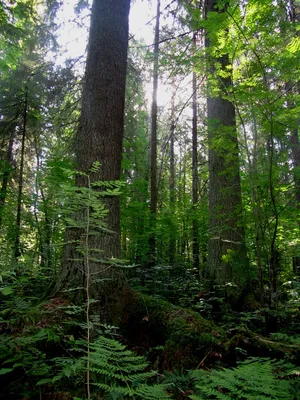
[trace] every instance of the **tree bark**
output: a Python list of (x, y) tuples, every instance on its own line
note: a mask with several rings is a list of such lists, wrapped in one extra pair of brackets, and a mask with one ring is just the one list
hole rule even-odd
[[(100, 161), (100, 169), (91, 176), (91, 181), (113, 181), (120, 180), (123, 131), (128, 38), (128, 17), (130, 5), (130, 0), (94, 0), (92, 8), (91, 20), (83, 94), (79, 129), (76, 136), (75, 149), (77, 168), (87, 174), (95, 161)], [(119, 275), (110, 264), (92, 261), (92, 257), (107, 260), (120, 257), (120, 208), (118, 196), (106, 196), (104, 202), (109, 212), (106, 218), (107, 229), (111, 232), (104, 232), (89, 237), (90, 260), (89, 265), (89, 272), (92, 279), (91, 296), (99, 296), (99, 286), (96, 281), (103, 278), (109, 278), (111, 282), (106, 284), (107, 292), (112, 291), (111, 285), (117, 280)], [(83, 231), (78, 228), (68, 228), (66, 235), (66, 242), (63, 252), (61, 277), (57, 287), (66, 289), (67, 288), (82, 287), (87, 273), (85, 264), (76, 248), (77, 244), (85, 240)], [(88, 187), (88, 178), (84, 175), (77, 175), (76, 185), (80, 187)]]
[(155, 232), (156, 226), (157, 198), (157, 100), (158, 78), (158, 66), (159, 44), (160, 15), (160, 0), (157, 0), (157, 9), (154, 46), (154, 55), (153, 78), (153, 94), (152, 98), (151, 119), (151, 188), (150, 201), (151, 223), (151, 232), (149, 240), (149, 265), (151, 266), (155, 265), (156, 259), (156, 236)]
[[(300, 150), (299, 131), (299, 127), (300, 117), (297, 121), (292, 128), (290, 134), (290, 144), (293, 166), (293, 170), (295, 186), (295, 197), (297, 205), (296, 205), (299, 210), (300, 208)], [(289, 14), (288, 16), (290, 23), (296, 25), (299, 20), (299, 15), (296, 11), (296, 6), (293, 0), (289, 0)], [(293, 90), (293, 87), (291, 83), (287, 83), (286, 88), (288, 93), (296, 91), (299, 95), (300, 90), (299, 81), (296, 86), (296, 90)], [(288, 107), (292, 109), (296, 107), (296, 103), (289, 100), (288, 103)], [(297, 35), (297, 32), (294, 34)]]
[(21, 234), (21, 219), (22, 203), (23, 187), (23, 183), (24, 175), (23, 177), (24, 169), (25, 145), (27, 126), (28, 99), (28, 89), (26, 85), (25, 89), (24, 98), (23, 122), (22, 132), (21, 151), (20, 166), (18, 188), (17, 205), (16, 226), (15, 230), (14, 253), (14, 257), (17, 264), (19, 258), (21, 254), (21, 242), (20, 238)]
[(7, 190), (8, 185), (10, 180), (11, 174), (13, 157), (12, 154), (14, 139), (15, 131), (14, 133), (15, 127), (12, 127), (12, 129), (9, 141), (7, 150), (5, 163), (3, 168), (2, 185), (0, 191), (0, 227), (2, 226), (3, 214), (6, 200)]
[[(192, 106), (193, 115), (192, 120), (192, 194), (193, 216), (192, 226), (193, 234), (193, 266), (194, 272), (199, 272), (199, 234), (197, 214), (196, 212), (197, 208), (198, 200), (198, 188), (199, 184), (198, 173), (198, 157), (197, 118), (197, 79), (196, 72), (193, 70), (192, 89), (193, 89)], [(194, 48), (196, 48), (196, 35), (194, 32), (193, 40)]]
[[(174, 216), (175, 210), (175, 153), (174, 149), (175, 123), (175, 92), (176, 94), (175, 79), (172, 83), (173, 85), (173, 93), (171, 101), (171, 117), (170, 140), (170, 183), (169, 187), (170, 193), (170, 211)], [(173, 225), (171, 225), (170, 239), (169, 243), (170, 265), (174, 265), (176, 246), (175, 234)]]
[[(300, 148), (299, 133), (300, 117), (292, 128), (290, 132), (290, 144), (293, 167), (293, 173), (295, 188), (295, 195), (296, 209), (299, 214), (300, 207)], [(297, 14), (295, 2), (291, 0), (287, 3), (289, 3), (289, 11), (288, 16), (290, 23), (296, 25), (299, 20), (299, 13)], [(300, 271), (299, 265), (300, 265), (300, 256), (293, 256), (293, 272), (298, 275)], [(292, 109), (296, 107), (296, 103), (288, 100), (288, 107)], [(292, 86), (289, 82), (286, 86), (287, 86), (287, 92), (292, 91)], [(300, 91), (300, 87), (299, 82), (296, 86), (296, 91), (299, 95)], [(300, 222), (298, 222), (298, 228), (300, 228)]]
[[(216, 62), (221, 65), (221, 70), (225, 72), (229, 62), (229, 58), (227, 54), (217, 58), (211, 55), (209, 51), (214, 44), (206, 38), (206, 45), (208, 56), (208, 89), (209, 93), (207, 102), (209, 156), (209, 225), (208, 264), (210, 279), (217, 284), (223, 284), (232, 281), (232, 267), (238, 263), (246, 262), (246, 254), (244, 244), (244, 233), (242, 215), (242, 207), (241, 188), (239, 170), (239, 155), (235, 116), (235, 108), (232, 102), (225, 98), (232, 84), (231, 77), (218, 76), (218, 83), (211, 82), (211, 78), (215, 78), (217, 74), (215, 67)], [(216, 11), (216, 0), (206, 0), (206, 12)], [(212, 89), (217, 87), (218, 91), (217, 95), (212, 93)], [(224, 9), (217, 12), (224, 12)]]

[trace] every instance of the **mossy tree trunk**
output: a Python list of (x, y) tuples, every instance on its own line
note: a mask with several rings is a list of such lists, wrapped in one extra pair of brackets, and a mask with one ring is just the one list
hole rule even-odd
[[(217, 35), (212, 35), (208, 31), (206, 41), (208, 69), (208, 92), (207, 107), (209, 154), (209, 232), (210, 236), (208, 246), (208, 263), (210, 278), (214, 283), (223, 284), (233, 280), (232, 268), (235, 263), (246, 262), (246, 253), (244, 243), (244, 232), (242, 214), (242, 208), (241, 187), (239, 169), (239, 154), (234, 105), (228, 98), (232, 82), (228, 66), (230, 64), (228, 55), (224, 54), (219, 57), (213, 56), (211, 50), (217, 43)], [(218, 2), (214, 0), (206, 0), (206, 13), (215, 12), (223, 13), (226, 9), (220, 10), (217, 6)], [(221, 74), (216, 69), (215, 64), (220, 64)]]

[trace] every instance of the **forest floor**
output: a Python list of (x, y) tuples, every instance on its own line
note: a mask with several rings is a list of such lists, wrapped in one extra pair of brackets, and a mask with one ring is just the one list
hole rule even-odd
[[(150, 369), (155, 369), (162, 377), (168, 372), (199, 370), (210, 370), (215, 367), (232, 368), (250, 357), (275, 359), (300, 365), (299, 309), (288, 310), (283, 307), (273, 311), (266, 308), (258, 308), (251, 311), (234, 311), (220, 298), (203, 293), (184, 306), (174, 304), (158, 295), (150, 295), (128, 288), (122, 295), (122, 305), (115, 310), (116, 319), (110, 324), (101, 323), (94, 315), (91, 324), (91, 340), (102, 335), (116, 339), (140, 356), (146, 357)], [(83, 374), (82, 355), (78, 357), (84, 346), (87, 326), (83, 308), (59, 296), (41, 301), (23, 292), (16, 296), (6, 295), (1, 305), (0, 344), (0, 358), (2, 365), (0, 372), (0, 397), (7, 400), (16, 399), (35, 399), (58, 400), (73, 399), (63, 388), (82, 385)], [(192, 391), (184, 391), (172, 398), (188, 398)]]

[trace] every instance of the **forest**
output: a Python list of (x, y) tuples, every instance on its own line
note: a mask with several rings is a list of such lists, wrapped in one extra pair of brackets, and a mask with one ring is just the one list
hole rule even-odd
[[(0, 0), (0, 400), (60, 400), (271, 399), (300, 400), (300, 92), (300, 2), (295, 0)], [(86, 51), (73, 57), (66, 49), (72, 44), (72, 37), (60, 38), (71, 25), (79, 32), (86, 31), (88, 38)], [(139, 33), (131, 26), (130, 14), (137, 6), (154, 11)], [(71, 4), (73, 14), (63, 23), (60, 15), (66, 3)], [(143, 36), (143, 30), (152, 32), (150, 45)]]

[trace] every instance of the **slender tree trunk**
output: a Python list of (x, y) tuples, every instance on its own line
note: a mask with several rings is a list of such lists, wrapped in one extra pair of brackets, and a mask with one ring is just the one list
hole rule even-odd
[(21, 152), (20, 165), (19, 178), (18, 187), (17, 206), (16, 224), (15, 233), (14, 256), (16, 263), (21, 254), (21, 245), (20, 241), (21, 225), (22, 198), (23, 193), (24, 163), (25, 149), (25, 145), (27, 125), (28, 99), (28, 89), (26, 85), (25, 89), (24, 100), (23, 123), (22, 133), (21, 146)]
[(179, 188), (179, 201), (178, 201), (181, 214), (182, 218), (181, 225), (182, 226), (181, 231), (181, 236), (180, 234), (181, 241), (179, 247), (180, 254), (183, 266), (189, 258), (189, 255), (187, 251), (188, 245), (188, 240), (190, 235), (187, 231), (187, 225), (185, 216), (186, 210), (186, 171), (187, 167), (186, 163), (187, 145), (184, 137), (183, 143), (180, 144), (180, 164), (179, 183), (180, 181)]
[[(247, 130), (242, 117), (237, 108), (237, 111), (242, 125), (244, 137), (244, 142), (247, 158), (251, 191), (251, 205), (254, 218), (255, 233), (256, 247), (256, 258), (259, 287), (259, 290), (261, 303), (263, 303), (264, 290), (263, 279), (262, 256), (262, 237), (261, 216), (261, 212), (259, 204), (259, 199), (257, 195), (256, 169), (257, 159), (257, 147), (258, 135), (256, 119), (255, 115), (253, 111), (253, 105), (250, 99), (249, 107), (251, 111), (254, 135), (254, 142), (253, 147), (252, 160), (247, 134)], [(252, 283), (249, 281), (250, 285)]]
[[(174, 149), (175, 121), (175, 93), (176, 91), (175, 82), (173, 79), (173, 93), (171, 101), (171, 117), (170, 140), (170, 183), (169, 187), (170, 193), (170, 210), (172, 215), (176, 214), (175, 213), (175, 153)], [(175, 234), (173, 226), (171, 225), (170, 239), (169, 246), (169, 250), (170, 264), (172, 265), (174, 264), (176, 247)]]
[(278, 297), (277, 292), (277, 279), (280, 269), (280, 259), (278, 250), (277, 239), (278, 230), (279, 222), (279, 212), (277, 204), (273, 177), (274, 175), (274, 164), (275, 166), (274, 153), (275, 144), (274, 135), (274, 126), (273, 117), (274, 116), (270, 115), (270, 133), (268, 154), (269, 160), (269, 187), (271, 204), (273, 213), (274, 225), (270, 249), (269, 268), (269, 275), (270, 297), (270, 308), (277, 308), (277, 301)]
[[(244, 234), (242, 214), (242, 207), (241, 188), (239, 170), (239, 156), (234, 104), (225, 97), (232, 84), (231, 77), (218, 76), (218, 95), (212, 94), (213, 84), (210, 79), (216, 75), (215, 65), (217, 61), (224, 72), (229, 63), (228, 55), (224, 55), (218, 58), (212, 57), (209, 51), (212, 44), (206, 38), (206, 46), (208, 53), (208, 68), (209, 82), (208, 86), (209, 94), (207, 101), (209, 156), (209, 225), (208, 264), (211, 280), (218, 284), (223, 284), (232, 280), (232, 268), (234, 264), (247, 262), (244, 244)], [(206, 12), (216, 11), (217, 0), (206, 0)]]
[(37, 202), (35, 202), (35, 208), (34, 212), (36, 221), (39, 238), (38, 240), (39, 244), (40, 262), (42, 270), (49, 274), (51, 267), (51, 220), (49, 214), (48, 204), (43, 187), (41, 183), (39, 178), (41, 165), (40, 160), (40, 149), (38, 143), (37, 137), (35, 137), (36, 166), (35, 191), (40, 195), (42, 202), (42, 209), (44, 217), (44, 221), (43, 222), (39, 220), (37, 205)]
[(14, 130), (15, 128), (13, 127), (10, 137), (7, 150), (5, 164), (3, 169), (2, 184), (0, 191), (0, 227), (2, 226), (2, 222), (4, 209), (6, 200), (7, 190), (11, 175), (12, 163), (12, 154), (14, 139), (14, 134), (15, 134)]
[[(80, 123), (75, 142), (75, 149), (77, 168), (85, 173), (89, 171), (94, 162), (100, 161), (100, 169), (91, 176), (91, 184), (95, 181), (114, 181), (120, 179), (121, 167), (125, 93), (128, 39), (128, 17), (130, 5), (130, 0), (94, 0), (92, 8), (90, 29)], [(89, 263), (89, 274), (91, 281), (90, 296), (96, 296), (100, 300), (99, 304), (101, 308), (101, 297), (104, 303), (102, 312), (109, 311), (108, 298), (112, 301), (119, 300), (120, 292), (116, 289), (116, 285), (123, 285), (119, 270), (115, 270), (109, 260), (119, 257), (121, 249), (120, 236), (120, 205), (118, 196), (106, 196), (104, 200), (106, 207), (109, 211), (106, 220), (108, 232), (103, 232), (89, 237), (90, 258)], [(77, 250), (77, 244), (87, 239), (80, 228), (68, 228), (66, 236), (66, 243), (63, 250), (61, 278), (56, 288), (73, 288), (85, 286), (86, 264)], [(83, 175), (77, 175), (76, 185), (82, 187), (89, 187), (88, 178)], [(100, 289), (98, 281), (103, 278), (110, 278)], [(106, 260), (103, 264), (92, 260), (94, 258)]]
[[(193, 245), (192, 249), (193, 253), (193, 266), (194, 272), (199, 272), (199, 231), (197, 215), (198, 195), (199, 180), (198, 175), (198, 157), (197, 116), (197, 76), (195, 71), (193, 71), (192, 88), (193, 91), (192, 104), (193, 115), (192, 120), (192, 194), (193, 216), (192, 228), (193, 232)], [(196, 48), (196, 35), (194, 32), (193, 40), (194, 46), (192, 47)]]
[(252, 171), (250, 171), (252, 201), (254, 213), (255, 221), (256, 250), (256, 259), (257, 265), (259, 286), (260, 296), (260, 300), (263, 305), (264, 291), (264, 284), (262, 254), (262, 247), (264, 243), (264, 233), (262, 225), (262, 216), (260, 202), (260, 196), (257, 195), (257, 188), (255, 182), (255, 172), (257, 169), (257, 162), (258, 140), (259, 135), (258, 133), (257, 124), (255, 114), (253, 111), (253, 104), (251, 104), (251, 111), (253, 120), (254, 138), (253, 160), (252, 165)]
[(299, 137), (298, 128), (296, 128), (291, 131), (290, 136), (290, 142), (291, 152), (293, 164), (293, 169), (295, 188), (295, 197), (297, 205), (297, 207), (300, 211), (300, 144)]
[(151, 184), (150, 188), (151, 194), (150, 202), (151, 222), (151, 232), (149, 240), (149, 265), (151, 266), (155, 265), (156, 259), (156, 236), (155, 232), (156, 228), (157, 199), (157, 130), (157, 100), (158, 78), (158, 67), (159, 45), (160, 16), (160, 0), (157, 0), (157, 10), (155, 31), (154, 48), (154, 55), (153, 78), (153, 94), (152, 98), (151, 119)]

